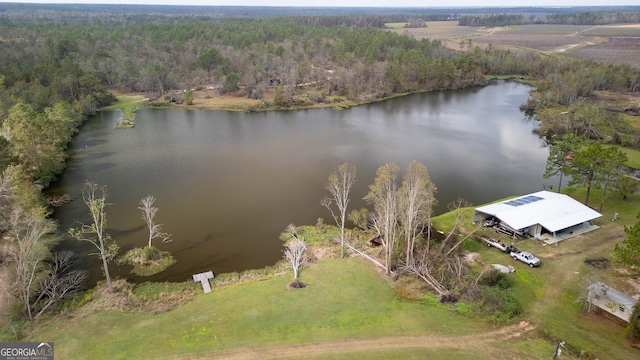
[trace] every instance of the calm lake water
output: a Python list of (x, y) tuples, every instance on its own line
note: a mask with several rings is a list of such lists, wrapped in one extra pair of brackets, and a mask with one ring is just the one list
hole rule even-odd
[[(446, 205), (459, 197), (478, 205), (510, 195), (518, 195), (543, 189), (543, 183), (555, 183), (542, 178), (548, 150), (533, 131), (537, 123), (526, 120), (518, 108), (528, 97), (529, 86), (509, 82), (499, 82), (483, 88), (417, 94), (341, 111), (326, 109), (257, 113), (144, 109), (138, 112), (135, 128), (114, 130), (121, 113), (105, 112), (90, 118), (72, 142), (68, 168), (51, 191), (72, 193), (76, 200), (56, 210), (55, 215), (63, 232), (80, 221), (88, 222), (87, 210), (80, 197), (83, 182), (87, 179), (107, 186), (109, 191), (108, 230), (122, 247), (121, 252), (145, 245), (149, 234), (137, 208), (140, 199), (150, 194), (156, 196), (157, 219), (174, 238), (174, 242), (155, 245), (173, 253), (178, 262), (165, 272), (150, 278), (130, 278), (129, 268), (110, 265), (113, 275), (137, 281), (182, 281), (191, 279), (191, 274), (211, 270), (218, 273), (270, 266), (282, 257), (282, 244), (278, 236), (288, 224), (314, 224), (319, 216), (331, 221), (330, 213), (318, 203), (327, 193), (324, 187), (328, 175), (342, 162), (356, 163), (358, 169), (357, 182), (352, 192), (351, 208), (366, 206), (361, 200), (374, 180), (376, 168), (388, 162), (396, 162), (403, 170), (414, 159), (426, 165), (438, 189), (439, 212), (446, 211)], [(61, 246), (74, 249), (81, 254), (83, 264), (92, 270), (92, 282), (102, 278), (98, 258), (87, 255), (93, 251), (89, 245), (66, 239)]]

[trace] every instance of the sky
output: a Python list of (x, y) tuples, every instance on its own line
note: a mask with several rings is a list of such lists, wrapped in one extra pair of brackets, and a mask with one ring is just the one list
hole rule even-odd
[(0, 2), (37, 3), (44, 3), (48, 4), (59, 3), (75, 4), (80, 3), (108, 4), (187, 5), (226, 6), (300, 6), (323, 7), (449, 7), (517, 7), (526, 6), (549, 7), (584, 6), (599, 6), (640, 5), (639, 0), (449, 0), (445, 1), (423, 0), (303, 0), (55, 0), (51, 1), (45, 0), (0, 0)]

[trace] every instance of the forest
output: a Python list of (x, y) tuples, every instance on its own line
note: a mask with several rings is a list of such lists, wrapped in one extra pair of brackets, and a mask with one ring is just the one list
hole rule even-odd
[[(371, 102), (407, 93), (487, 85), (489, 76), (511, 75), (529, 81), (537, 87), (521, 110), (544, 122), (540, 133), (551, 143), (569, 133), (602, 143), (640, 148), (640, 131), (615, 113), (590, 100), (594, 92), (633, 93), (640, 91), (640, 70), (627, 65), (613, 65), (546, 55), (516, 48), (464, 46), (456, 50), (444, 46), (439, 40), (417, 39), (383, 30), (384, 18), (376, 14), (346, 15), (239, 18), (181, 13), (166, 15), (154, 12), (129, 16), (125, 13), (93, 17), (91, 22), (79, 20), (96, 8), (60, 14), (57, 8), (45, 6), (33, 16), (42, 20), (32, 21), (16, 15), (19, 11), (4, 4), (0, 33), (0, 121), (3, 127), (0, 142), (0, 231), (9, 249), (13, 241), (21, 244), (20, 251), (12, 253), (18, 274), (14, 291), (28, 314), (42, 310), (47, 296), (63, 296), (46, 287), (60, 285), (46, 280), (51, 273), (63, 279), (60, 264), (52, 260), (55, 224), (48, 218), (54, 199), (44, 200), (42, 192), (65, 168), (67, 144), (87, 117), (115, 100), (110, 91), (142, 93), (160, 105), (181, 99), (192, 91), (205, 89), (217, 94), (231, 93), (262, 101), (255, 111), (293, 108), (339, 97), (359, 103)], [(567, 116), (558, 116), (559, 110), (566, 111)], [(405, 20), (415, 19), (415, 14), (409, 14)], [(275, 92), (273, 100), (266, 95)], [(312, 92), (315, 97), (303, 97)]]
[(464, 15), (459, 18), (459, 25), (464, 26), (502, 26), (513, 25), (536, 24), (551, 24), (574, 25), (602, 25), (611, 24), (634, 23), (640, 22), (640, 12), (635, 11), (603, 12), (586, 11), (575, 13), (555, 13), (547, 14), (543, 19), (533, 14), (527, 16), (524, 14), (514, 14), (500, 13), (485, 15)]

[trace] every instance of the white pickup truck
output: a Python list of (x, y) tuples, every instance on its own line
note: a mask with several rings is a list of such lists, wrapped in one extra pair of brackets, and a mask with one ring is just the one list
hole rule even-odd
[(523, 251), (512, 251), (510, 254), (513, 259), (521, 261), (527, 264), (531, 267), (535, 267), (540, 266), (541, 262), (539, 259), (529, 252)]

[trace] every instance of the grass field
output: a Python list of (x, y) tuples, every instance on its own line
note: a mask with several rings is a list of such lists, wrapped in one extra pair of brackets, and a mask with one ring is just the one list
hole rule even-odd
[(426, 28), (403, 28), (404, 23), (393, 23), (386, 25), (391, 28), (388, 30), (399, 34), (411, 36), (419, 39), (428, 38), (441, 40), (443, 44), (451, 48), (456, 49), (460, 48), (459, 44), (461, 41), (471, 37), (474, 38), (486, 34), (482, 29), (478, 28), (458, 26), (457, 22), (449, 21), (441, 21), (439, 22), (428, 22)]
[(474, 38), (473, 41), (480, 44), (490, 44), (503, 46), (522, 47), (547, 52), (561, 51), (571, 46), (584, 42), (584, 40), (577, 37), (580, 32), (589, 28), (585, 26), (559, 25), (521, 25), (519, 26), (510, 26), (503, 28), (503, 31), (492, 32), (480, 37)]
[(640, 151), (638, 150), (625, 148), (621, 148), (622, 151), (626, 154), (628, 159), (627, 163), (627, 167), (628, 166), (635, 169), (640, 169)]
[(123, 120), (135, 120), (135, 112), (139, 109), (143, 107), (147, 99), (140, 95), (127, 94), (114, 92), (114, 94), (118, 100), (117, 102), (102, 109), (102, 110), (109, 111), (120, 110), (123, 114)]
[[(525, 311), (523, 319), (515, 319), (516, 325), (498, 326), (468, 313), (465, 304), (445, 305), (438, 303), (432, 294), (412, 303), (401, 299), (395, 289), (396, 284), (382, 276), (370, 263), (358, 258), (321, 260), (302, 271), (301, 280), (310, 285), (303, 289), (288, 289), (291, 273), (264, 280), (218, 287), (210, 294), (200, 294), (172, 310), (154, 315), (139, 311), (95, 310), (79, 311), (42, 327), (30, 336), (29, 341), (54, 341), (58, 358), (128, 359), (149, 358), (167, 359), (218, 358), (238, 359), (300, 357), (312, 359), (421, 359), (426, 357), (436, 359), (549, 359), (558, 340), (566, 341), (564, 359), (577, 358), (578, 354), (604, 359), (630, 359), (640, 357), (640, 351), (631, 348), (622, 335), (624, 327), (599, 315), (582, 313), (582, 297), (586, 286), (595, 281), (603, 281), (623, 291), (640, 292), (626, 277), (617, 276), (612, 268), (597, 268), (584, 264), (586, 259), (610, 257), (614, 243), (624, 238), (624, 226), (633, 224), (640, 200), (640, 193), (627, 201), (611, 196), (605, 205), (602, 218), (594, 221), (601, 229), (549, 246), (527, 239), (516, 240), (518, 249), (531, 251), (542, 260), (542, 267), (532, 269), (495, 249), (484, 246), (474, 240), (466, 241), (465, 249), (478, 253), (484, 264), (500, 263), (514, 266), (514, 292)], [(453, 214), (449, 213), (434, 219), (433, 223), (444, 227), (453, 222)], [(572, 189), (571, 195), (580, 201), (584, 198), (584, 190)], [(595, 190), (589, 204), (598, 204), (600, 194)], [(618, 222), (609, 221), (614, 211), (620, 214)], [(489, 229), (481, 229), (492, 237), (499, 236)], [(473, 208), (463, 210), (468, 218)]]
[(427, 27), (421, 28), (404, 28), (404, 23), (389, 23), (385, 25), (391, 29), (388, 31), (391, 31), (402, 34), (407, 34), (419, 38), (429, 37), (442, 38), (451, 38), (476, 34), (482, 31), (478, 28), (457, 26), (457, 22), (447, 21), (440, 21), (438, 22), (428, 22)]
[(591, 27), (583, 32), (583, 35), (592, 36), (603, 36), (608, 37), (612, 36), (619, 37), (623, 37), (627, 36), (632, 37), (636, 37), (640, 35), (640, 24), (623, 24), (621, 25), (604, 25), (595, 27)]
[(435, 334), (454, 336), (470, 335), (495, 330), (493, 326), (459, 315), (448, 306), (432, 301), (428, 305), (398, 301), (389, 281), (380, 276), (369, 263), (359, 259), (333, 260), (323, 261), (303, 271), (301, 280), (310, 285), (303, 289), (288, 289), (287, 284), (292, 278), (288, 275), (269, 280), (225, 287), (206, 295), (202, 295), (172, 311), (155, 315), (109, 311), (101, 311), (81, 316), (63, 324), (58, 322), (33, 335), (34, 339), (45, 339), (56, 343), (56, 357), (63, 358), (121, 359), (146, 358), (172, 358), (188, 356), (199, 356), (222, 350), (246, 347), (277, 346), (351, 339), (361, 339), (391, 336), (411, 336)]

